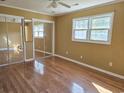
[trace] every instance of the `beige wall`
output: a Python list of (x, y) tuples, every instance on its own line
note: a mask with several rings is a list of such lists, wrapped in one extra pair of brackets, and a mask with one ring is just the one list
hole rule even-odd
[[(72, 13), (61, 16), (56, 17), (56, 37), (56, 54), (57, 54), (71, 58), (85, 63), (99, 68), (113, 72), (119, 74), (124, 75), (124, 3), (120, 3), (116, 4), (110, 5), (94, 8), (86, 10), (82, 10), (77, 12)], [(110, 12), (114, 12), (113, 11), (115, 12), (114, 22), (113, 26), (112, 41), (111, 45), (107, 45), (95, 44), (88, 43), (72, 42), (72, 19), (75, 18), (86, 16), (94, 15), (99, 14)], [(108, 62), (113, 62), (113, 66), (111, 67), (108, 66)], [(66, 55), (65, 51), (69, 51), (69, 53), (70, 54)], [(81, 54), (84, 58), (85, 59), (80, 59)]]
[[(21, 16), (25, 17), (27, 19), (37, 18), (40, 19), (53, 20), (54, 20), (54, 17), (50, 16), (37, 13), (30, 12), (16, 9), (12, 8), (11, 8), (0, 6), (0, 13), (12, 15)], [(33, 47), (32, 45), (34, 44), (31, 42), (26, 42), (26, 51), (27, 53), (26, 58), (32, 58), (33, 56), (33, 49), (32, 51)]]

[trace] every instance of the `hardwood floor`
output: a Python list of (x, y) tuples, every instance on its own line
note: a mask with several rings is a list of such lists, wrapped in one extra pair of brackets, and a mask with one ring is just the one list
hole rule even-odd
[(23, 63), (18, 64), (0, 68), (0, 93), (119, 93), (124, 92), (124, 80), (120, 80), (120, 81), (112, 79), (111, 77), (105, 77), (105, 75), (98, 74), (91, 70), (86, 68), (70, 62), (56, 57), (50, 57), (52, 58), (43, 59), (45, 60), (38, 59), (33, 62)]

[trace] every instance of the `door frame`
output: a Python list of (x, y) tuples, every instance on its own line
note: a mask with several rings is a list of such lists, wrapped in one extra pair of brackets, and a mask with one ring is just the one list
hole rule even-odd
[[(34, 21), (39, 21), (45, 23), (49, 23), (53, 24), (52, 35), (52, 56), (54, 56), (55, 52), (55, 21), (53, 21), (41, 19), (32, 18), (32, 28), (34, 27)], [(33, 29), (32, 30), (33, 42), (33, 59), (35, 59), (35, 43), (34, 38)], [(43, 58), (44, 58), (44, 57), (43, 56)]]
[[(8, 60), (8, 63), (7, 64), (2, 64), (0, 65), (0, 68), (1, 66), (7, 66), (7, 65), (16, 64), (16, 63), (22, 63), (22, 62), (25, 62), (25, 55), (27, 55), (25, 54), (25, 45), (24, 45), (25, 40), (23, 38), (24, 37), (24, 17), (23, 16), (9, 15), (9, 14), (0, 13), (0, 16), (2, 16), (6, 18), (6, 17), (11, 17), (11, 18), (20, 18), (21, 20), (23, 20), (22, 22), (22, 30), (20, 34), (21, 37), (21, 43), (23, 47), (23, 58), (22, 61), (17, 61), (12, 63)], [(8, 45), (8, 28), (7, 27), (6, 34), (7, 34), (6, 36), (7, 36), (7, 49), (8, 49), (8, 53), (9, 53), (9, 45)], [(6, 21), (6, 20), (5, 20)], [(9, 54), (8, 54), (9, 55)], [(8, 57), (9, 57), (9, 56)]]

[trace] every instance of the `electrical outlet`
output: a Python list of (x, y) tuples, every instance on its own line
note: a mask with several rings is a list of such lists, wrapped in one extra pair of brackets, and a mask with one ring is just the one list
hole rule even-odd
[(109, 62), (109, 66), (112, 67), (113, 65), (113, 63), (111, 62)]
[(80, 59), (83, 59), (83, 56), (80, 56)]
[(86, 60), (85, 56), (80, 56), (80, 58), (84, 63)]
[(66, 51), (66, 55), (70, 54), (68, 53), (70, 52)]

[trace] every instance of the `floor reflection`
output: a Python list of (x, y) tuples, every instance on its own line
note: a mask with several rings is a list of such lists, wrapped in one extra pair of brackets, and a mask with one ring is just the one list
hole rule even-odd
[(113, 93), (113, 92), (97, 84), (93, 82), (92, 84), (93, 84), (96, 89), (97, 89), (99, 93)]
[(72, 93), (85, 93), (84, 88), (83, 88), (79, 85), (75, 83), (73, 83), (72, 88)]
[(44, 65), (43, 64), (38, 62), (38, 61), (35, 60), (34, 64), (36, 72), (38, 72), (38, 73), (43, 75), (44, 73)]
[(19, 62), (23, 62), (23, 57), (24, 59), (23, 55), (23, 51), (16, 52), (14, 49), (10, 48), (8, 52), (8, 49), (7, 48), (4, 48), (0, 49), (0, 65), (11, 63)]

